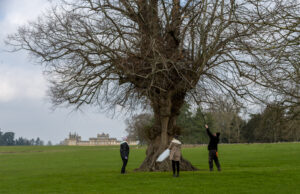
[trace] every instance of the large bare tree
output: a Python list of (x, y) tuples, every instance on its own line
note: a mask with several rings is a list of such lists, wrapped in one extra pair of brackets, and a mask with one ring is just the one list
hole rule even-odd
[[(155, 163), (156, 158), (167, 146), (174, 134), (179, 133), (176, 123), (176, 119), (185, 100), (193, 100), (199, 103), (210, 103), (213, 96), (225, 93), (237, 101), (251, 100), (266, 101), (282, 101), (293, 107), (299, 100), (299, 79), (300, 75), (299, 66), (299, 2), (294, 0), (73, 0), (67, 0), (54, 7), (34, 22), (20, 28), (16, 34), (10, 36), (8, 41), (16, 50), (23, 49), (27, 50), (39, 59), (45, 66), (51, 81), (50, 94), (55, 105), (68, 104), (78, 107), (85, 104), (97, 105), (103, 108), (110, 108), (119, 105), (129, 108), (147, 105), (152, 108), (155, 120), (150, 143), (147, 149), (146, 157), (139, 170), (169, 170), (169, 162)], [(196, 169), (187, 161), (182, 159), (181, 168), (185, 170)]]

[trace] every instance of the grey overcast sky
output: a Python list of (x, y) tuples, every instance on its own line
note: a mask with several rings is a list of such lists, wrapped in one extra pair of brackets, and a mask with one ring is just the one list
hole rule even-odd
[(10, 131), (15, 132), (16, 137), (35, 138), (39, 137), (46, 142), (50, 140), (53, 143), (58, 143), (67, 137), (70, 132), (75, 132), (82, 136), (82, 140), (86, 140), (90, 137), (94, 137), (99, 133), (109, 133), (111, 137), (115, 137), (120, 139), (126, 135), (125, 130), (124, 117), (119, 116), (113, 119), (108, 115), (96, 111), (96, 108), (87, 107), (81, 112), (70, 109), (59, 108), (53, 111), (46, 95), (47, 83), (42, 74), (42, 67), (30, 60), (26, 52), (22, 51), (14, 53), (3, 52), (6, 48), (4, 42), (5, 37), (9, 34), (16, 32), (18, 26), (25, 24), (30, 20), (34, 20), (40, 13), (50, 6), (48, 0), (0, 0), (0, 128), (5, 132)]

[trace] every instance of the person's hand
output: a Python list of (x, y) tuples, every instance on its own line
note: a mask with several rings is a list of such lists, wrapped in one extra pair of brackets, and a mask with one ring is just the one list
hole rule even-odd
[(206, 123), (205, 126), (206, 130), (208, 127), (208, 125)]
[(128, 158), (126, 155), (125, 157), (126, 161)]

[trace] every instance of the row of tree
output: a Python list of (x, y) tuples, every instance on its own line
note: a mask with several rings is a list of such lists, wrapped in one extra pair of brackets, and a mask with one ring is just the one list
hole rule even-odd
[[(44, 145), (44, 141), (43, 141), (38, 137), (35, 139), (29, 139), (21, 137), (15, 139), (15, 133), (13, 132), (5, 132), (5, 133), (0, 130), (0, 146), (5, 146), (22, 145), (33, 145), (42, 146)], [(47, 145), (52, 145), (51, 141), (48, 141)]]
[[(223, 102), (205, 110), (199, 107), (192, 111), (191, 105), (185, 103), (177, 120), (181, 136), (180, 139), (187, 144), (200, 144), (209, 142), (204, 125), (207, 123), (213, 132), (221, 132), (220, 141), (223, 143), (242, 143), (265, 142), (299, 141), (300, 141), (300, 115), (291, 115), (289, 110), (284, 109), (282, 106), (274, 104), (267, 106), (261, 113), (251, 114), (249, 119), (243, 119), (240, 115), (240, 109), (229, 103), (222, 101)], [(127, 120), (127, 131), (129, 138), (138, 139), (142, 144), (146, 144), (151, 137), (150, 130), (154, 121), (152, 114), (139, 114)]]

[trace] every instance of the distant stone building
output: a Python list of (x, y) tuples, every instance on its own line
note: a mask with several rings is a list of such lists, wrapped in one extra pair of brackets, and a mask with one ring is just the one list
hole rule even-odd
[[(82, 141), (80, 136), (78, 134), (74, 133), (75, 134), (70, 133), (69, 136), (69, 138), (65, 139), (63, 144), (66, 145), (75, 146), (73, 145), (82, 146), (92, 146), (111, 145), (119, 145), (121, 141), (119, 141), (115, 138), (111, 138), (110, 139), (109, 134), (103, 134), (105, 133), (99, 134), (97, 134), (97, 137), (93, 138), (89, 138), (89, 141)], [(132, 141), (132, 140), (128, 142), (130, 145), (137, 145), (137, 141)]]

